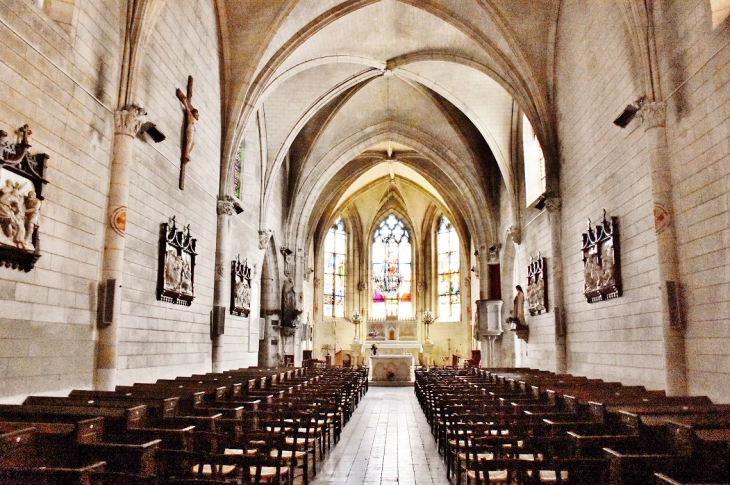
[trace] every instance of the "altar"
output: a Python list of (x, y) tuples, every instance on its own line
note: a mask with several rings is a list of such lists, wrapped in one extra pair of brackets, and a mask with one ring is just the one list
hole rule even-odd
[(372, 386), (409, 386), (413, 385), (415, 379), (414, 366), (415, 357), (411, 354), (403, 355), (377, 355), (369, 357), (370, 380)]

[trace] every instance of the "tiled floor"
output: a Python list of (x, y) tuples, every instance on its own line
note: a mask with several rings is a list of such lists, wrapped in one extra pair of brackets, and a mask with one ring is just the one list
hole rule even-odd
[(425, 417), (416, 399), (413, 387), (371, 387), (344, 430), (341, 441), (331, 450), (312, 485), (337, 484), (355, 485), (386, 484), (448, 485), (445, 468)]

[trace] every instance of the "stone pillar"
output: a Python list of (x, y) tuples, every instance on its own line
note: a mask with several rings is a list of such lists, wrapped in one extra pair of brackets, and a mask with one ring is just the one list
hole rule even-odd
[(548, 219), (551, 237), (551, 251), (552, 255), (550, 268), (552, 276), (552, 285), (551, 292), (553, 296), (553, 310), (555, 326), (555, 372), (559, 374), (567, 373), (567, 352), (566, 331), (564, 319), (563, 276), (562, 241), (562, 211), (560, 198), (551, 197), (546, 199), (545, 206), (548, 212)]
[(648, 155), (651, 172), (659, 278), (659, 288), (661, 296), (661, 314), (665, 360), (665, 374), (666, 392), (668, 396), (687, 396), (687, 382), (684, 333), (679, 300), (679, 274), (676, 237), (673, 218), (672, 184), (668, 158), (665, 122), (666, 116), (666, 107), (664, 102), (652, 102), (644, 105), (639, 112), (644, 125), (648, 148)]
[[(234, 212), (233, 204), (229, 197), (217, 200), (217, 227), (216, 242), (214, 292), (214, 319), (217, 311), (221, 312), (225, 319), (226, 309), (230, 299), (230, 287), (231, 259), (229, 253), (229, 221)], [(224, 334), (214, 335), (212, 337), (212, 372), (223, 372)]]
[(98, 390), (114, 390), (116, 383), (118, 328), (120, 323), (121, 297), (124, 263), (126, 219), (129, 190), (130, 168), (132, 157), (134, 139), (141, 126), (143, 117), (146, 113), (140, 108), (133, 106), (114, 112), (115, 131), (110, 174), (110, 183), (107, 204), (107, 214), (104, 239), (104, 250), (102, 268), (102, 285), (111, 280), (115, 281), (112, 324), (99, 329), (94, 386)]

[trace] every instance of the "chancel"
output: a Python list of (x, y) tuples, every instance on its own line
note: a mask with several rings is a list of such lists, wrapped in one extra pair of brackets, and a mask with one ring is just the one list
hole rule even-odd
[(545, 482), (565, 478), (580, 483), (730, 483), (730, 412), (730, 204), (730, 7), (727, 0), (648, 1), (644, 0), (333, 0), (3, 0), (0, 9), (0, 432), (0, 483), (182, 483), (186, 481), (292, 483), (478, 483), (482, 481)]

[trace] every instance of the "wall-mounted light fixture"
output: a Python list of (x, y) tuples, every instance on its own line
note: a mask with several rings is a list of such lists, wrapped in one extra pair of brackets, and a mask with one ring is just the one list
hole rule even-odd
[(161, 132), (159, 130), (156, 126), (156, 124), (150, 121), (147, 121), (142, 124), (140, 131), (142, 133), (146, 133), (152, 138), (155, 143), (159, 143), (165, 140), (166, 136)]
[(635, 116), (638, 111), (640, 110), (644, 103), (645, 97), (642, 96), (634, 102), (626, 106), (622, 113), (612, 122), (621, 128), (625, 128)]

